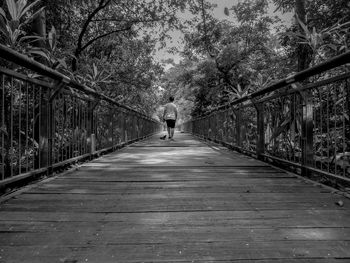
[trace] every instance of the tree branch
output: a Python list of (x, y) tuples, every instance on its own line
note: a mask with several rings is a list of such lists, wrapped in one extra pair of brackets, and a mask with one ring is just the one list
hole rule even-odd
[(100, 22), (125, 22), (134, 24), (141, 23), (158, 22), (162, 20), (161, 18), (153, 19), (141, 19), (129, 20), (129, 21), (124, 19), (110, 18), (105, 18), (101, 19), (97, 19), (90, 21), (93, 22), (97, 23)]
[(86, 48), (96, 41), (107, 36), (117, 33), (125, 31), (131, 30), (132, 26), (131, 25), (125, 28), (114, 30), (98, 36), (88, 41), (85, 45), (81, 47), (80, 52), (84, 51)]
[(104, 0), (100, 0), (98, 5), (96, 9), (88, 16), (84, 24), (83, 25), (78, 38), (77, 46), (75, 52), (75, 57), (72, 62), (72, 70), (75, 71), (76, 71), (77, 63), (77, 59), (79, 56), (82, 50), (81, 50), (83, 39), (84, 36), (92, 19), (94, 18), (96, 14), (107, 6), (111, 1), (112, 0)]
[(212, 58), (216, 57), (212, 53), (210, 49), (210, 42), (208, 36), (206, 21), (206, 17), (204, 4), (204, 0), (201, 0), (201, 7), (203, 23), (204, 36), (204, 40), (206, 48), (206, 49), (210, 57)]

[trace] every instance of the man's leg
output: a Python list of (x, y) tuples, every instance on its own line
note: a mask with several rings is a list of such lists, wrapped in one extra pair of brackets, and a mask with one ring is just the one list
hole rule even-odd
[(173, 138), (174, 134), (174, 132), (175, 128), (171, 128), (170, 133), (171, 133), (170, 137)]
[(171, 138), (171, 129), (172, 128), (168, 127), (167, 126), (168, 138)]

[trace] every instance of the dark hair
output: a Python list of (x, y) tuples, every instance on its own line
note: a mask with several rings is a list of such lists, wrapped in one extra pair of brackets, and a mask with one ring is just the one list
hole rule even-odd
[(170, 102), (173, 102), (174, 101), (174, 97), (172, 96), (170, 96), (169, 99)]

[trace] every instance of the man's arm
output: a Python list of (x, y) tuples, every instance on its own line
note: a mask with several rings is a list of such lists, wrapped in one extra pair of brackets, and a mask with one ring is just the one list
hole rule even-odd
[(165, 121), (166, 111), (166, 106), (164, 107), (163, 116), (163, 121), (162, 119), (163, 123)]

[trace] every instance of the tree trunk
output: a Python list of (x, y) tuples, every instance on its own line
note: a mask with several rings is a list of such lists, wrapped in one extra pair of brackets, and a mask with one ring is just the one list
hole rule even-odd
[[(48, 95), (47, 92), (49, 91), (42, 87), (41, 97), (38, 100), (38, 106), (37, 111), (41, 113), (38, 119), (35, 124), (35, 131), (34, 138), (39, 144), (39, 155), (35, 156), (35, 160), (34, 164), (35, 168), (41, 168), (47, 166), (48, 162), (48, 109)], [(34, 20), (32, 26), (32, 31), (37, 35), (44, 38), (46, 37), (46, 24), (45, 11), (42, 11)], [(35, 40), (34, 45), (41, 48), (45, 48), (45, 40)], [(45, 60), (42, 58), (36, 58), (37, 61), (45, 65)]]
[[(297, 57), (298, 63), (297, 70), (298, 72), (308, 68), (310, 64), (312, 55), (312, 51), (311, 47), (305, 44), (298, 44), (297, 49)], [(302, 23), (306, 25), (306, 17), (305, 0), (295, 0), (295, 14)], [(305, 33), (301, 26), (298, 23), (298, 29), (300, 34), (305, 35)]]
[(77, 53), (76, 51), (75, 55), (72, 60), (72, 68), (71, 66), (72, 72), (76, 72), (77, 70), (77, 65), (78, 61), (77, 60), (79, 56)]
[[(308, 177), (311, 175), (309, 170), (306, 168), (311, 166), (314, 160), (313, 151), (313, 144), (314, 146), (313, 138), (314, 126), (312, 102), (310, 98), (312, 96), (309, 91), (305, 91), (303, 96), (304, 100), (301, 102), (303, 111), (301, 136), (302, 138), (301, 144), (302, 152), (302, 168), (301, 175)], [(302, 71), (308, 68), (310, 64), (312, 57), (313, 50), (309, 45), (305, 44), (298, 44), (297, 51), (298, 62), (298, 66), (297, 71)], [(295, 0), (295, 11), (296, 15), (300, 22), (307, 26), (305, 4), (305, 0)], [(305, 35), (305, 33), (300, 24), (298, 22), (298, 29), (300, 34)], [(306, 84), (308, 80), (304, 80), (302, 84)], [(291, 106), (295, 108), (294, 101)], [(298, 102), (297, 106), (299, 109), (300, 105)]]
[[(39, 36), (44, 37), (46, 37), (46, 20), (45, 11), (42, 11), (34, 20), (32, 24), (32, 31)], [(40, 47), (45, 47), (45, 41), (43, 40), (36, 40), (34, 43), (35, 46)]]

